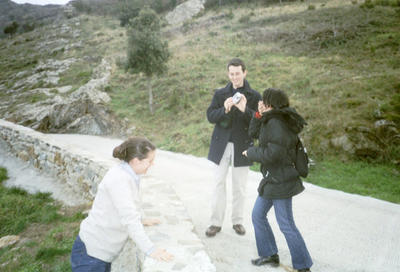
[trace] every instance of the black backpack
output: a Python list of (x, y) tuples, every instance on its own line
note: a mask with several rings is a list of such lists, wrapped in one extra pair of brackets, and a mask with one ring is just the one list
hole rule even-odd
[(296, 169), (301, 177), (306, 178), (308, 174), (309, 170), (309, 160), (306, 148), (304, 147), (302, 142), (301, 140), (297, 135), (297, 140), (298, 140), (296, 144), (295, 151), (294, 165)]

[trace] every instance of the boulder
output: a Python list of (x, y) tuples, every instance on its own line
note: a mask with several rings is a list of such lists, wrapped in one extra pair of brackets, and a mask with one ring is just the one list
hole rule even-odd
[(69, 69), (69, 67), (77, 60), (73, 58), (62, 60), (57, 60), (49, 59), (45, 61), (38, 64), (31, 75), (27, 76), (28, 72), (27, 71), (21, 72), (16, 75), (16, 78), (20, 78), (12, 87), (13, 90), (19, 90), (25, 88), (29, 88), (36, 85), (41, 81), (46, 84), (57, 85), (59, 81), (59, 75)]
[(400, 133), (394, 122), (382, 119), (375, 122), (374, 126), (368, 127), (364, 126), (346, 127), (346, 134), (331, 139), (330, 144), (337, 149), (341, 150), (348, 154), (363, 158), (370, 158), (375, 159), (380, 156), (384, 156), (394, 144), (400, 144)]
[(16, 243), (20, 240), (20, 238), (19, 236), (11, 235), (7, 235), (9, 236), (5, 236), (1, 238), (0, 239), (0, 249), (1, 249), (8, 246), (12, 245)]
[(107, 108), (104, 104), (96, 103), (87, 96), (82, 99), (75, 99), (56, 104), (52, 107), (48, 117), (43, 119), (39, 130), (55, 133), (74, 133), (94, 135), (102, 135), (121, 134), (125, 127), (122, 121), (118, 120)]
[(173, 25), (177, 25), (182, 23), (187, 20), (191, 19), (191, 18), (199, 13), (203, 10), (204, 10), (204, 5), (206, 1), (207, 0), (189, 0), (179, 5), (172, 11), (168, 13), (165, 17), (165, 18), (169, 24)]
[(331, 139), (331, 143), (333, 147), (344, 150), (345, 151), (350, 153), (354, 153), (354, 148), (353, 144), (349, 139), (347, 135), (342, 135), (342, 136)]
[(103, 92), (111, 73), (111, 66), (103, 59), (102, 63), (93, 72), (94, 77), (86, 84), (82, 86), (76, 91), (70, 94), (68, 98), (53, 105), (52, 106), (48, 115), (48, 118), (44, 118), (39, 130), (51, 132), (68, 133), (75, 133), (95, 135), (101, 135), (120, 134), (125, 129), (125, 125), (110, 112), (106, 106), (111, 100), (107, 93)]

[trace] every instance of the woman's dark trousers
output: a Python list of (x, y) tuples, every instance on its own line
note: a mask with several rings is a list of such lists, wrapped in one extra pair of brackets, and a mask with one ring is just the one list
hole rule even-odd
[(299, 269), (310, 268), (313, 264), (309, 253), (302, 237), (294, 222), (292, 208), (292, 198), (284, 199), (275, 199), (271, 200), (263, 198), (259, 196), (256, 200), (252, 214), (252, 220), (255, 232), (256, 243), (259, 256), (262, 257), (267, 257), (278, 253), (275, 238), (267, 218), (267, 214), (273, 205), (276, 217), (280, 230), (284, 235), (289, 248), (292, 260), (293, 269)]

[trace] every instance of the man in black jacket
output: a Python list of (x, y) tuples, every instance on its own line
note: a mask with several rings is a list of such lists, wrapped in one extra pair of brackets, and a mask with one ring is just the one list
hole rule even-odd
[(226, 203), (226, 178), (230, 164), (232, 163), (232, 220), (233, 228), (238, 235), (245, 235), (245, 229), (242, 224), (243, 218), (243, 210), (248, 172), (251, 162), (241, 153), (254, 144), (248, 134), (248, 128), (251, 119), (258, 107), (258, 103), (261, 99), (260, 94), (251, 88), (249, 84), (245, 79), (247, 72), (244, 62), (240, 59), (234, 58), (227, 64), (228, 74), (230, 82), (223, 88), (216, 90), (211, 103), (207, 111), (207, 117), (210, 123), (215, 124), (208, 156), (208, 159), (216, 164), (215, 175), (215, 185), (212, 202), (212, 207), (211, 224), (206, 231), (206, 235), (209, 237), (215, 236), (221, 229), (224, 219)]

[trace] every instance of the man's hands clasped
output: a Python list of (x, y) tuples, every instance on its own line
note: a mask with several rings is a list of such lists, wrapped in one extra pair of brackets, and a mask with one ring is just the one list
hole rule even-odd
[(225, 113), (229, 113), (234, 105), (236, 107), (242, 112), (245, 112), (247, 101), (246, 97), (243, 94), (240, 100), (237, 104), (234, 103), (232, 97), (227, 98), (224, 102)]

